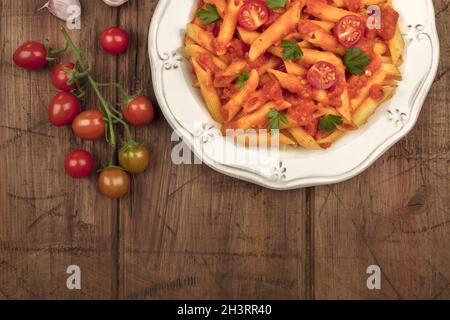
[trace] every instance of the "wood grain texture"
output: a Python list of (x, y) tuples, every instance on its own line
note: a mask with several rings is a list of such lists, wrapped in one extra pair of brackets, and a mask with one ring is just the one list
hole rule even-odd
[[(314, 197), (314, 223), (315, 297), (319, 299), (343, 298), (348, 299), (439, 299), (450, 298), (450, 136), (449, 122), (450, 112), (448, 107), (450, 83), (448, 73), (449, 69), (450, 45), (448, 30), (450, 20), (449, 1), (435, 1), (436, 17), (441, 43), (441, 63), (435, 83), (426, 101), (417, 125), (411, 133), (388, 152), (367, 171), (355, 179), (335, 186), (315, 188)], [(383, 274), (381, 291), (368, 291), (366, 285), (366, 268), (371, 265), (380, 265)]]
[[(100, 166), (109, 153), (104, 143), (82, 144), (73, 137), (69, 129), (54, 129), (47, 123), (46, 104), (55, 92), (48, 79), (49, 71), (33, 73), (20, 70), (11, 64), (13, 50), (25, 40), (51, 37), (59, 46), (64, 42), (57, 29), (64, 24), (43, 11), (35, 13), (42, 0), (0, 0), (0, 93), (3, 115), (0, 119), (0, 290), (0, 299), (113, 299), (345, 299), (450, 298), (450, 213), (449, 166), (450, 160), (449, 61), (450, 57), (448, 0), (435, 0), (438, 29), (441, 36), (442, 58), (438, 76), (415, 129), (363, 175), (339, 185), (285, 192), (274, 192), (221, 175), (204, 166), (175, 166), (170, 159), (173, 144), (170, 140), (172, 131), (161, 115), (153, 126), (133, 132), (137, 138), (151, 146), (153, 164), (148, 173), (132, 178), (132, 193), (120, 202), (105, 200), (96, 192), (96, 178), (75, 182), (65, 176), (62, 166), (64, 156), (70, 149), (81, 147), (95, 151)], [(147, 29), (158, 0), (133, 0), (119, 9), (109, 8), (100, 1), (82, 1), (84, 14), (81, 31), (71, 32), (92, 63), (95, 76), (101, 81), (117, 81), (153, 97), (150, 69), (147, 54)], [(128, 53), (119, 57), (107, 56), (98, 46), (97, 36), (102, 29), (112, 25), (123, 25), (130, 31), (131, 41)], [(72, 264), (80, 265), (83, 278), (81, 291), (66, 290), (66, 267)], [(381, 266), (383, 272), (382, 291), (368, 291), (366, 268), (373, 263)], [(89, 93), (86, 106), (93, 109), (96, 99)], [(107, 96), (114, 100), (117, 94), (106, 90)]]
[[(2, 42), (1, 59), (1, 95), (3, 116), (0, 120), (0, 160), (1, 164), (0, 209), (0, 298), (63, 299), (114, 298), (117, 291), (116, 254), (116, 218), (117, 204), (100, 196), (96, 190), (96, 178), (74, 182), (66, 176), (63, 167), (64, 157), (71, 149), (83, 147), (96, 153), (99, 166), (108, 154), (103, 143), (82, 143), (76, 140), (69, 129), (52, 128), (48, 122), (47, 113), (48, 100), (56, 93), (49, 80), (50, 71), (32, 72), (23, 71), (13, 65), (11, 57), (15, 49), (22, 43), (29, 40), (39, 40), (49, 37), (55, 47), (63, 46), (64, 40), (58, 29), (64, 24), (44, 11), (37, 12), (43, 1), (22, 0), (18, 1), (1, 1), (1, 23), (0, 30)], [(82, 24), (91, 26), (80, 31), (70, 31), (75, 41), (82, 45), (88, 59), (93, 62), (94, 73), (102, 80), (115, 79), (117, 71), (116, 59), (103, 55), (98, 55), (97, 34), (104, 26), (116, 24), (117, 12), (98, 1), (83, 1), (85, 13)], [(68, 291), (65, 284), (67, 277), (66, 268), (73, 263), (80, 266), (84, 276), (81, 291)], [(97, 103), (93, 95), (89, 94), (86, 100), (85, 108), (95, 108)]]

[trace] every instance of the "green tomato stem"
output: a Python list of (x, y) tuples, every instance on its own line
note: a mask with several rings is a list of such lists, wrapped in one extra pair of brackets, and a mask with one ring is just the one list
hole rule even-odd
[[(109, 166), (113, 166), (115, 155), (117, 151), (117, 139), (114, 126), (114, 121), (116, 121), (123, 126), (127, 136), (129, 144), (134, 142), (129, 125), (114, 113), (112, 110), (116, 111), (104, 97), (99, 88), (102, 84), (97, 83), (92, 76), (87, 63), (86, 63), (80, 50), (73, 42), (70, 36), (64, 28), (60, 28), (63, 34), (68, 46), (72, 52), (77, 62), (81, 68), (80, 74), (84, 75), (91, 86), (100, 102), (103, 112), (106, 116), (107, 126), (108, 130), (107, 141), (111, 144), (112, 149)], [(130, 98), (124, 89), (120, 84), (114, 84), (119, 90), (122, 95), (128, 99)]]

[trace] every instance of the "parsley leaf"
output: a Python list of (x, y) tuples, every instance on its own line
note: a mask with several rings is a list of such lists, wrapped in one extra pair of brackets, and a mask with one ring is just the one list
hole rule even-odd
[(217, 10), (217, 9), (216, 5), (210, 3), (206, 3), (205, 8), (200, 9), (195, 16), (200, 19), (203, 23), (203, 24), (208, 25), (220, 19), (220, 16)]
[(294, 60), (299, 59), (303, 56), (303, 52), (299, 45), (295, 42), (289, 41), (284, 39), (281, 43), (281, 47), (283, 50), (283, 59), (286, 60)]
[(337, 125), (341, 125), (343, 122), (343, 121), (342, 117), (334, 115), (328, 115), (324, 117), (323, 117), (319, 125), (319, 129), (323, 131), (330, 132), (332, 132), (336, 130), (337, 129)]
[(356, 48), (349, 48), (346, 53), (344, 57), (344, 62), (350, 72), (355, 75), (364, 75), (365, 73), (364, 67), (368, 66), (371, 60), (370, 56), (365, 55), (359, 47), (354, 47)]
[(284, 123), (284, 124), (288, 124), (289, 122), (286, 116), (286, 115), (280, 113), (277, 109), (273, 108), (268, 114), (266, 117), (270, 120), (268, 124), (269, 131), (270, 130), (279, 130), (280, 128), (280, 121)]
[(266, 0), (267, 5), (270, 9), (283, 8), (284, 8), (287, 2), (287, 0)]
[(249, 78), (249, 72), (245, 70), (245, 71), (242, 72), (242, 74), (236, 74), (236, 77), (238, 80), (237, 84), (236, 82), (236, 87), (240, 89), (244, 88), (245, 84), (245, 83)]

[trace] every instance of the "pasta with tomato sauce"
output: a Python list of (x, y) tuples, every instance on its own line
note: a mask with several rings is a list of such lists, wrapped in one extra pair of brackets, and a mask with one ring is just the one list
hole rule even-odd
[[(398, 27), (399, 14), (393, 7), (392, 0), (199, 0), (195, 16), (187, 27), (184, 54), (191, 62), (196, 79), (195, 83), (200, 88), (207, 107), (213, 118), (222, 125), (224, 130), (266, 130), (279, 133), (281, 144), (295, 145), (310, 149), (328, 148), (346, 132), (357, 129), (366, 123), (382, 102), (392, 97), (402, 76), (400, 69), (405, 44)], [(380, 21), (373, 23), (377, 16), (368, 11), (368, 6), (378, 5)], [(373, 25), (380, 26), (377, 30)]]

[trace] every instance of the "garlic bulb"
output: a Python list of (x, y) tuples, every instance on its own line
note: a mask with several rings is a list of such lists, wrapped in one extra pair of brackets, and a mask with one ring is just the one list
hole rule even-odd
[(106, 4), (113, 7), (117, 7), (122, 5), (128, 1), (129, 0), (103, 0)]
[(65, 21), (78, 19), (81, 12), (81, 5), (79, 0), (50, 0), (43, 6), (39, 10), (46, 8), (52, 14), (58, 18)]

